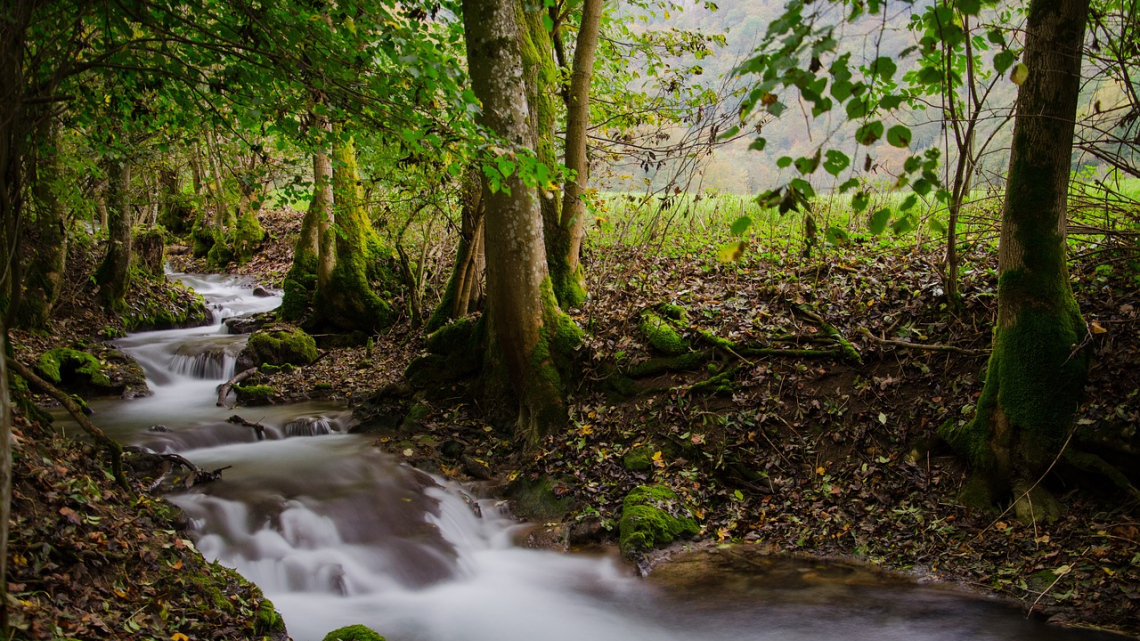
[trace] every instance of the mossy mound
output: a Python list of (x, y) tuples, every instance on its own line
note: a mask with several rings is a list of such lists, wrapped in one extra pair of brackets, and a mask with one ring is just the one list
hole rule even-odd
[(554, 485), (550, 480), (542, 478), (537, 479), (519, 478), (510, 484), (505, 494), (512, 502), (512, 511), (516, 516), (537, 522), (558, 521), (564, 518), (573, 509), (569, 499), (559, 498), (554, 490)]
[(430, 354), (444, 355), (444, 356), (457, 353), (468, 347), (472, 340), (476, 321), (470, 317), (464, 317), (442, 327), (429, 335), (426, 342), (426, 347)]
[(337, 629), (329, 633), (324, 637), (323, 641), (385, 641), (384, 637), (363, 625), (352, 625)]
[(149, 395), (150, 391), (146, 383), (145, 373), (135, 360), (116, 350), (96, 345), (88, 349), (56, 348), (44, 353), (36, 363), (36, 367), (45, 378), (67, 392), (87, 396), (119, 396), (130, 398)]
[(683, 354), (689, 351), (689, 343), (680, 335), (672, 324), (655, 313), (650, 311), (644, 311), (640, 317), (639, 329), (650, 345), (655, 349), (665, 354), (674, 356)]
[(620, 522), (620, 547), (623, 554), (629, 556), (668, 544), (681, 537), (690, 537), (699, 534), (700, 528), (692, 517), (688, 507), (683, 504), (672, 490), (661, 485), (637, 486), (624, 498), (622, 516)]
[(630, 448), (623, 457), (623, 463), (626, 469), (630, 471), (644, 471), (652, 468), (652, 459), (654, 452), (653, 448), (646, 445)]
[(248, 406), (255, 405), (263, 405), (272, 403), (276, 391), (273, 387), (266, 385), (239, 385), (233, 387), (239, 404)]
[(318, 353), (315, 340), (302, 330), (293, 327), (292, 329), (254, 333), (240, 353), (237, 360), (238, 371), (267, 364), (277, 366), (289, 365), (302, 366), (310, 364), (318, 358)]

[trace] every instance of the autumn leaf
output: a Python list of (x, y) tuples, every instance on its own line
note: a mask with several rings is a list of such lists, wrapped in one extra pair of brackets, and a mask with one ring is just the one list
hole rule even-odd
[(171, 636), (170, 641), (189, 641), (189, 637), (182, 633), (175, 633)]
[(1104, 328), (1096, 321), (1093, 321), (1089, 323), (1090, 332), (1093, 334), (1103, 334), (1108, 332), (1108, 330)]
[(79, 525), (80, 519), (78, 515), (75, 511), (70, 508), (66, 507), (61, 507), (59, 510), (59, 514), (61, 514), (65, 519), (73, 524)]
[(718, 252), (717, 258), (720, 262), (725, 263), (735, 262), (741, 259), (748, 245), (748, 241), (735, 241), (722, 246)]

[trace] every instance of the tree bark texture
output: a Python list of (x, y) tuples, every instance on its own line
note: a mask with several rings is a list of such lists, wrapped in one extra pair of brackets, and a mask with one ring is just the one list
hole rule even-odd
[(374, 246), (371, 224), (364, 208), (354, 144), (351, 138), (334, 140), (332, 183), (334, 206), (333, 223), (334, 229), (329, 235), (334, 236), (336, 260), (327, 284), (322, 286), (318, 283), (316, 312), (320, 324), (346, 331), (375, 332), (390, 326), (395, 316), (389, 304), (372, 291), (368, 277), (368, 263), (377, 259), (372, 253)]
[(587, 148), (592, 70), (597, 47), (602, 9), (602, 0), (584, 0), (574, 56), (570, 87), (567, 97), (567, 127), (565, 147), (565, 165), (575, 176), (564, 183), (563, 203), (558, 233), (561, 240), (553, 244), (564, 253), (551, 261), (555, 291), (560, 303), (567, 308), (582, 305), (587, 295), (584, 273), (580, 261), (581, 245), (584, 237), (586, 208), (583, 198), (589, 175)]
[(313, 193), (308, 209), (303, 217), (299, 235), (294, 251), (293, 262), (284, 282), (284, 295), (281, 310), (285, 319), (296, 320), (302, 318), (310, 309), (313, 295), (318, 287), (318, 280), (326, 287), (330, 279), (335, 256), (334, 239), (330, 232), (333, 202), (332, 185), (332, 165), (328, 154), (322, 151), (313, 153)]
[(115, 309), (122, 304), (130, 284), (130, 271), (132, 247), (132, 230), (128, 196), (131, 177), (131, 168), (126, 159), (116, 158), (107, 163), (108, 176), (106, 194), (109, 215), (108, 222), (108, 243), (107, 252), (97, 271), (96, 277), (100, 287), (100, 296), (107, 309)]
[[(975, 420), (954, 438), (967, 450), (976, 469), (984, 473), (992, 490), (1019, 494), (1018, 502), (1042, 503), (1048, 498), (1028, 493), (1058, 454), (1072, 428), (1087, 373), (1087, 355), (1083, 348), (1088, 332), (1070, 287), (1065, 254), (1066, 205), (1075, 119), (1080, 88), (1081, 50), (1089, 7), (1089, 0), (1034, 0), (1030, 3), (1024, 60), (1030, 74), (1019, 89), (999, 252), (998, 314), (993, 351)], [(1029, 511), (1038, 519), (1038, 504)]]
[[(542, 214), (535, 189), (527, 187), (516, 173), (511, 175), (497, 191), (484, 184), (487, 285), (488, 346), (483, 382), (493, 389), (501, 380), (503, 391), (512, 393), (519, 403), (515, 437), (525, 446), (533, 446), (541, 436), (565, 423), (565, 408), (562, 398), (562, 385), (556, 362), (569, 332), (577, 339), (573, 323), (558, 310), (548, 276)], [(469, 72), (475, 94), (482, 104), (482, 123), (516, 149), (532, 149), (536, 146), (520, 42), (519, 6), (510, 0), (465, 0), (463, 5)]]
[(451, 321), (465, 316), (482, 305), (483, 277), (485, 268), (484, 247), (482, 185), (478, 168), (472, 168), (465, 173), (462, 184), (461, 230), (456, 253), (456, 261), (440, 302), (426, 324), (425, 330), (430, 333), (442, 327)]
[(60, 129), (54, 119), (45, 118), (41, 127), (42, 143), (32, 162), (32, 193), (34, 208), (34, 236), (27, 245), (31, 251), (27, 272), (24, 278), (24, 290), (19, 313), (20, 326), (40, 329), (46, 326), (59, 295), (63, 281), (67, 252), (66, 223), (66, 209), (59, 195), (61, 176), (59, 151), (61, 142)]

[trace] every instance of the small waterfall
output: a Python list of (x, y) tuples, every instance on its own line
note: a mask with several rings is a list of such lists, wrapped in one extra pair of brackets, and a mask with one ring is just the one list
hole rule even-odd
[(286, 438), (297, 437), (308, 437), (332, 434), (333, 430), (332, 425), (328, 418), (320, 417), (302, 417), (297, 419), (290, 421), (284, 426), (284, 435)]

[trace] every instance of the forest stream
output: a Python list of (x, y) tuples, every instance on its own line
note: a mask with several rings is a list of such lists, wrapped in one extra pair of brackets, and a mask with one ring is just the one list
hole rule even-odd
[(213, 326), (132, 334), (116, 344), (143, 364), (153, 397), (92, 403), (100, 426), (119, 441), (157, 451), (180, 453), (207, 471), (225, 467), (220, 480), (169, 498), (186, 512), (200, 552), (236, 569), (260, 587), (282, 613), (291, 636), (299, 641), (320, 640), (328, 630), (359, 623), (375, 629), (392, 641), (478, 641), (793, 640), (893, 641), (1089, 639), (1119, 638), (1096, 632), (1055, 628), (1027, 618), (1015, 608), (956, 590), (889, 577), (854, 564), (755, 555), (733, 548), (677, 554), (643, 580), (615, 555), (566, 554), (520, 548), (511, 543), (520, 527), (498, 500), (473, 498), (464, 488), (401, 464), (371, 444), (371, 437), (347, 433), (351, 413), (341, 405), (309, 403), (240, 409), (244, 418), (266, 425), (263, 441), (251, 428), (226, 421), (235, 411), (215, 406), (216, 388), (232, 374), (235, 357), (248, 336), (228, 334), (223, 318), (270, 310), (280, 303), (280, 297), (255, 297), (252, 288), (221, 276), (176, 276), (207, 298), (216, 315)]

